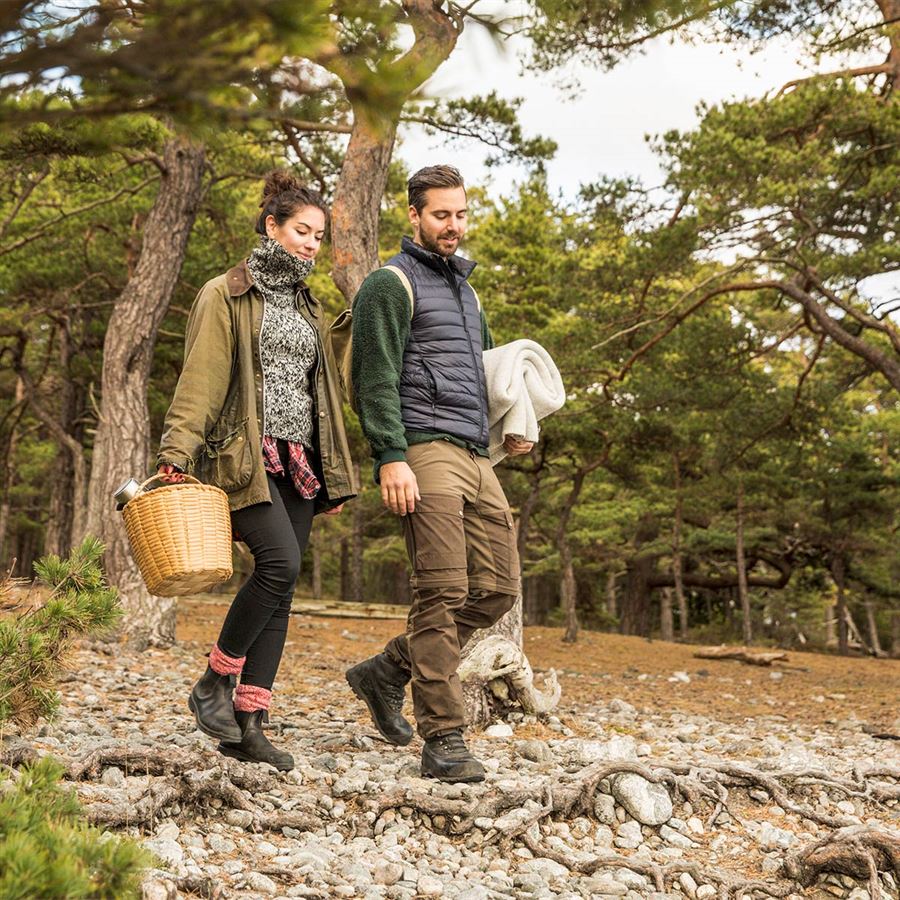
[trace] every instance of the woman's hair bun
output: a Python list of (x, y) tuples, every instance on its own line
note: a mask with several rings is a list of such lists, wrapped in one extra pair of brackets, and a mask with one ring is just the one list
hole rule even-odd
[(283, 169), (276, 169), (269, 172), (265, 179), (263, 190), (263, 197), (260, 206), (263, 207), (274, 197), (283, 192), (294, 190), (302, 190), (304, 187), (303, 183), (292, 173)]

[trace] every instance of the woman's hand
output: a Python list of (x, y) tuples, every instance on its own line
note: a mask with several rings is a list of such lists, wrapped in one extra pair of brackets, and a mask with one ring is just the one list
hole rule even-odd
[(342, 503), (337, 506), (324, 511), (324, 515), (337, 515), (341, 513), (345, 505), (346, 504)]
[(181, 472), (172, 464), (159, 464), (157, 471), (158, 478), (167, 484), (172, 484), (183, 483), (185, 480), (185, 475)]

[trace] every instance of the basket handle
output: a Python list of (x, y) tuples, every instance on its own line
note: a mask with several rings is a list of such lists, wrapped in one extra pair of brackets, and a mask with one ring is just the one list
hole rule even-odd
[[(144, 481), (143, 481), (139, 487), (139, 492), (143, 490), (147, 485), (154, 481), (162, 481), (161, 476), (157, 473), (152, 475)], [(204, 484), (200, 480), (195, 477), (182, 472), (184, 479), (197, 484)], [(166, 486), (174, 486), (166, 483), (162, 482)], [(182, 481), (175, 484), (183, 483)]]

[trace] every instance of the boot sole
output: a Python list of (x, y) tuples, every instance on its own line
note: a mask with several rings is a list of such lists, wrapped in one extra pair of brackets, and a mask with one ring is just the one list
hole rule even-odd
[(238, 749), (222, 744), (217, 748), (222, 755), (242, 761), (254, 763), (264, 763), (272, 766), (280, 771), (292, 771), (295, 767), (295, 763), (281, 765), (277, 763), (257, 759), (249, 755)]
[(465, 777), (445, 777), (435, 774), (421, 771), (421, 777), (434, 779), (446, 783), (462, 783), (466, 784), (483, 782), (485, 779), (485, 775), (477, 775)]
[(197, 728), (205, 734), (220, 741), (230, 741), (239, 742), (243, 739), (243, 735), (239, 728), (232, 732), (222, 732), (211, 729), (204, 724), (199, 718), (193, 698), (193, 696), (189, 696), (188, 703), (189, 708), (194, 716)]
[(362, 677), (354, 672), (354, 669), (350, 669), (345, 674), (345, 678), (353, 693), (367, 705), (373, 723), (378, 731), (386, 741), (397, 746), (407, 746), (411, 741), (413, 736), (411, 733), (406, 740), (398, 739), (387, 734), (380, 727), (371, 702), (361, 686)]

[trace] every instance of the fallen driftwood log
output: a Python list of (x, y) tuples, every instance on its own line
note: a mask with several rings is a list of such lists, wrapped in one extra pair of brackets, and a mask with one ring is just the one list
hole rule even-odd
[(722, 645), (717, 647), (708, 647), (697, 651), (692, 655), (696, 658), (709, 659), (733, 659), (748, 664), (759, 666), (770, 666), (777, 661), (786, 661), (788, 657), (787, 653), (780, 651), (760, 651)]
[(397, 619), (406, 619), (409, 613), (409, 607), (398, 604), (370, 603), (363, 603), (347, 601), (329, 601), (302, 599), (294, 599), (291, 610), (292, 614), (298, 614), (344, 618)]

